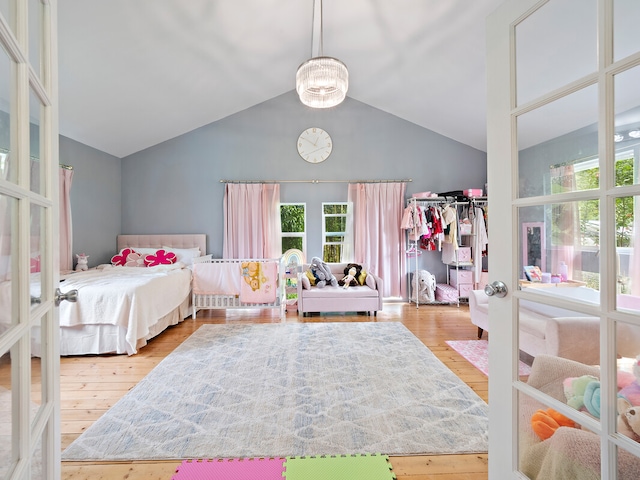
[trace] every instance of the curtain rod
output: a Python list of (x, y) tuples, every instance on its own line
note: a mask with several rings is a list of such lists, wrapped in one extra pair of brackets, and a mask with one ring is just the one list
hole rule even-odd
[(63, 164), (59, 164), (59, 167), (65, 169), (69, 170), (73, 170), (74, 168), (75, 167)]
[[(73, 170), (73, 166), (71, 166), (63, 164), (59, 164), (59, 167), (65, 169), (69, 170)], [(0, 153), (6, 153), (6, 154), (10, 153), (10, 151), (4, 148), (1, 148), (0, 146)], [(34, 156), (30, 156), (31, 161), (32, 160), (39, 161), (39, 158)]]
[(231, 180), (221, 179), (219, 183), (230, 183), (234, 184), (243, 183), (253, 184), (266, 183), (311, 183), (315, 184), (324, 183), (395, 183), (412, 182), (412, 179), (388, 180)]

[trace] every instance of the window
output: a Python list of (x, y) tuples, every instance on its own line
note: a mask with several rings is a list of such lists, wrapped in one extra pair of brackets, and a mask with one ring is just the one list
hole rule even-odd
[(342, 251), (344, 246), (345, 236), (347, 225), (347, 202), (342, 203), (322, 203), (322, 209), (323, 261), (328, 262), (337, 263), (341, 261)]
[(306, 258), (306, 205), (303, 203), (282, 203), (280, 207), (282, 239), (282, 254), (290, 249), (294, 248), (302, 251)]

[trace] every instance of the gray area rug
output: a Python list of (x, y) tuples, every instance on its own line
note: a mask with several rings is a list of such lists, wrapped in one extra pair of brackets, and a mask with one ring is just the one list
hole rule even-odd
[(401, 323), (368, 323), (335, 323), (203, 325), (63, 452), (63, 460), (141, 460), (227, 457), (296, 456), (374, 453), (394, 455), (473, 453), (488, 451), (488, 406)]

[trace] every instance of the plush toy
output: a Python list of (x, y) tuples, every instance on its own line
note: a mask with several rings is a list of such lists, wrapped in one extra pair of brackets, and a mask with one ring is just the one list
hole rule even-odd
[(88, 260), (89, 256), (83, 253), (81, 254), (76, 254), (77, 259), (77, 263), (75, 269), (75, 271), (84, 271), (88, 270)]
[(588, 384), (594, 381), (598, 381), (598, 379), (591, 375), (584, 375), (580, 377), (570, 377), (564, 380), (563, 385), (565, 396), (567, 400), (567, 404), (577, 410), (581, 410), (585, 407), (584, 402), (584, 395)]
[[(617, 424), (618, 432), (628, 436), (636, 441), (640, 442), (640, 367), (639, 365), (640, 355), (636, 359), (632, 369), (634, 377), (633, 381), (629, 382), (621, 388), (618, 392), (617, 406), (618, 414)], [(620, 386), (620, 380), (617, 385)]]
[(543, 440), (545, 440), (552, 436), (558, 428), (562, 426), (575, 428), (577, 425), (571, 419), (550, 408), (546, 410), (538, 410), (532, 415), (531, 422), (532, 429), (536, 435)]
[[(348, 286), (354, 285), (358, 285), (356, 279), (355, 274), (356, 276), (356, 269), (355, 267), (351, 267), (348, 271), (347, 275), (342, 279), (343, 284), (342, 282), (343, 289), (346, 289), (350, 287)], [(354, 282), (356, 283), (351, 283)]]
[(332, 273), (327, 263), (323, 261), (317, 257), (313, 257), (310, 264), (310, 268), (316, 278), (316, 286), (321, 288), (328, 284), (336, 287), (338, 283), (336, 278)]
[[(344, 277), (340, 280), (338, 280), (338, 285), (342, 286), (347, 289), (349, 285), (350, 286), (357, 286), (362, 284), (358, 280), (362, 272), (362, 266), (358, 264), (352, 263), (348, 263), (344, 270)], [(354, 274), (351, 270), (355, 270)], [(345, 287), (345, 284), (348, 285)]]
[(434, 302), (435, 298), (436, 280), (434, 275), (425, 270), (419, 270), (413, 274), (412, 283), (412, 300), (420, 302)]

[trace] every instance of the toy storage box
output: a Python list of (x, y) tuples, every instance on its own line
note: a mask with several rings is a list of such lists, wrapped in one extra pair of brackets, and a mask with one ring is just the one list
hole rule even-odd
[(458, 303), (458, 289), (450, 285), (444, 284), (438, 284), (436, 287), (435, 297), (437, 301), (442, 302)]
[(473, 272), (470, 270), (462, 270), (450, 269), (450, 278), (449, 282), (453, 287), (457, 287), (460, 285), (473, 285)]
[(457, 259), (458, 263), (465, 262), (471, 262), (471, 248), (469, 247), (459, 247), (457, 251)]

